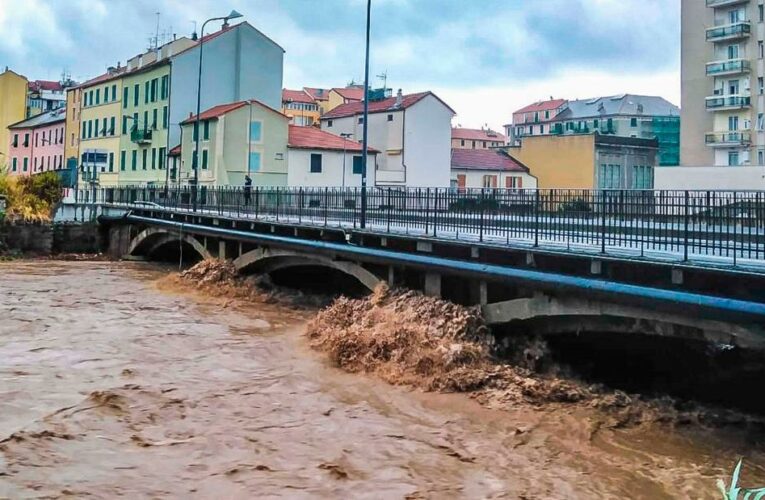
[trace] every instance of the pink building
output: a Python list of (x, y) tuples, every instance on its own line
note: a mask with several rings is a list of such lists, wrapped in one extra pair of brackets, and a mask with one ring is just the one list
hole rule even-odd
[(59, 170), (64, 168), (64, 131), (66, 115), (66, 109), (62, 108), (47, 112), (14, 124), (8, 127), (10, 142), (8, 164), (8, 172), (12, 175), (30, 175), (47, 171)]

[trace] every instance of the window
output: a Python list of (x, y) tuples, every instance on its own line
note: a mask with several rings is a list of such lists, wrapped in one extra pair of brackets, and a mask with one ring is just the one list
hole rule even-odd
[(139, 97), (140, 89), (140, 85), (135, 83), (134, 88), (134, 102), (133, 106), (138, 106), (140, 98)]
[(112, 101), (116, 101), (117, 99), (117, 86), (118, 85), (114, 84), (112, 86)]
[(123, 108), (127, 108), (128, 104), (129, 96), (129, 89), (127, 86), (123, 88)]
[(637, 127), (637, 118), (633, 117), (630, 121), (630, 126), (634, 128), (635, 127)]
[(250, 140), (256, 142), (260, 142), (262, 139), (262, 123), (258, 121), (255, 121), (250, 123)]
[(363, 116), (360, 116), (358, 119), (358, 124), (363, 124)]
[(38, 146), (39, 134), (40, 133), (36, 133), (34, 137), (34, 146), (36, 147)]
[(156, 170), (157, 151), (156, 148), (152, 148), (151, 161), (151, 166), (152, 170)]
[(394, 119), (394, 115), (392, 114), (388, 114), (387, 116), (387, 120), (388, 122), (392, 122)]
[(35, 157), (33, 163), (33, 171), (37, 171), (38, 165), (38, 159), (39, 158)]
[(765, 115), (762, 113), (758, 113), (757, 122), (757, 130), (761, 131), (765, 129)]
[(127, 123), (128, 117), (127, 115), (123, 115), (122, 118), (122, 135), (127, 134)]
[(164, 169), (165, 158), (165, 154), (166, 152), (165, 147), (161, 147), (159, 148), (158, 159), (158, 167), (160, 170)]
[(208, 150), (203, 148), (202, 153), (202, 163), (201, 168), (205, 171), (208, 167)]
[(333, 126), (333, 120), (327, 120), (327, 127), (330, 128)]
[(284, 158), (284, 153), (280, 152), (279, 152), (275, 154), (275, 160), (283, 160)]
[(152, 123), (152, 129), (156, 130), (158, 127), (158, 110), (156, 107), (154, 110), (153, 108)]
[(482, 141), (482, 146), (484, 149), (488, 146), (487, 145), (486, 141)]
[(158, 79), (156, 78), (151, 81), (151, 87), (150, 85), (151, 93), (151, 102), (156, 102), (157, 100), (157, 95)]
[(209, 135), (210, 131), (209, 126), (210, 123), (209, 120), (206, 120), (202, 122), (203, 128), (203, 138), (204, 142), (209, 140)]
[(131, 169), (134, 171), (138, 170), (137, 169), (137, 151), (132, 149), (131, 154)]
[(121, 171), (125, 171), (126, 167), (126, 151), (122, 150), (120, 154), (120, 169)]
[(104, 137), (108, 135), (107, 126), (107, 119), (105, 116), (102, 121), (102, 136)]
[(192, 140), (195, 141), (197, 140), (198, 136), (198, 122), (194, 122), (193, 125), (192, 136)]
[(23, 159), (23, 170), (24, 172), (28, 171), (28, 159), (29, 158), (25, 157)]
[(163, 100), (168, 98), (169, 82), (169, 76), (165, 75), (161, 78), (160, 98)]
[(146, 81), (144, 87), (144, 104), (148, 104), (150, 99), (150, 91), (151, 83), (150, 81)]
[(482, 187), (487, 188), (496, 188), (498, 184), (498, 180), (496, 175), (484, 175), (482, 179)]
[(15, 157), (13, 158), (12, 159), (12, 171), (15, 172), (17, 171), (17, 158)]
[(759, 149), (758, 152), (758, 165), (762, 165), (765, 164), (765, 150)]
[(93, 120), (89, 120), (88, 123), (88, 138), (92, 138), (93, 136)]
[(104, 103), (108, 103), (109, 101), (109, 87), (107, 86), (108, 87), (104, 87)]
[(632, 185), (632, 189), (653, 189), (653, 171), (652, 167), (645, 165), (634, 165), (632, 168), (633, 172)]
[(84, 96), (83, 104), (86, 108), (89, 104), (88, 93), (86, 92), (85, 91)]
[(544, 124), (540, 124), (540, 134), (544, 134)]
[(727, 47), (728, 57), (728, 59), (737, 59), (739, 56), (739, 45), (737, 44), (732, 44)]
[(142, 152), (142, 170), (147, 170), (148, 156), (148, 149), (143, 149)]
[(82, 139), (85, 139), (86, 137), (86, 130), (87, 124), (88, 123), (84, 122), (82, 124)]
[(728, 165), (731, 166), (739, 166), (740, 164), (739, 156), (739, 152), (737, 151), (729, 151), (728, 154)]
[(95, 103), (96, 105), (100, 104), (100, 89), (96, 89), (95, 92)]
[(13, 137), (13, 141), (12, 146), (15, 147), (13, 148), (18, 147), (18, 135), (16, 132)]
[(464, 147), (465, 145), (465, 140), (463, 139), (460, 140), (460, 145)]
[(598, 189), (621, 189), (622, 186), (621, 181), (621, 165), (615, 164), (600, 164), (598, 171)]
[(322, 154), (311, 154), (310, 159), (310, 173), (322, 173)]
[(255, 172), (259, 172), (261, 168), (261, 154), (258, 152), (250, 152), (249, 159), (249, 170)]
[(472, 140), (474, 141), (470, 141), (472, 142), (472, 149), (475, 149), (476, 145), (476, 141)]
[(363, 166), (363, 157), (361, 156), (354, 156), (353, 159), (353, 165), (352, 170), (353, 174), (362, 174)]
[(761, 41), (758, 41), (758, 55), (761, 60), (765, 57), (765, 42)]
[(550, 114), (549, 110), (546, 110), (545, 113), (545, 118), (546, 120), (550, 118)]
[(108, 170), (109, 172), (113, 172), (114, 170), (114, 153), (112, 152), (109, 153), (108, 162)]
[(168, 106), (164, 106), (163, 109), (163, 129), (167, 129), (168, 127)]

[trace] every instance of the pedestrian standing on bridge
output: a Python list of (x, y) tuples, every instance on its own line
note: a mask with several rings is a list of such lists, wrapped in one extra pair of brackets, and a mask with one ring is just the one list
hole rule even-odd
[(251, 197), (252, 184), (252, 180), (248, 173), (245, 177), (244, 190), (244, 194), (245, 206), (249, 205)]

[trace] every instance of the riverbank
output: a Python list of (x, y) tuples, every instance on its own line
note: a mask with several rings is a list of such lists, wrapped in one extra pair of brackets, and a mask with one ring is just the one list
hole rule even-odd
[(6, 259), (29, 257), (53, 257), (65, 259), (73, 255), (96, 256), (102, 252), (102, 244), (98, 225), (94, 223), (78, 223), (20, 222), (0, 222), (0, 259)]
[(603, 425), (602, 412), (587, 405), (538, 405), (521, 400), (496, 412), (463, 395), (425, 392), (341, 371), (310, 348), (306, 332), (315, 310), (208, 293), (191, 282), (168, 284), (166, 267), (121, 262), (31, 262), (0, 263), (0, 285), (11, 299), (0, 303), (0, 357), (0, 471), (0, 497), (116, 495), (251, 498), (253, 490), (262, 496), (385, 498), (720, 498), (715, 481), (729, 478), (739, 457), (745, 457), (740, 485), (765, 485), (765, 454), (746, 435), (731, 428), (672, 427), (648, 422), (623, 429)]

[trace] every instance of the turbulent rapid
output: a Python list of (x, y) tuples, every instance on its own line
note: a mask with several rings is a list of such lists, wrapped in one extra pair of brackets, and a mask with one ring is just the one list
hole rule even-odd
[[(370, 343), (362, 334), (380, 328), (410, 298), (381, 291), (369, 299), (378, 305), (346, 302), (352, 322), (329, 332), (331, 308), (317, 315), (318, 300), (287, 300), (278, 289), (265, 293), (210, 293), (210, 286), (190, 287), (187, 280), (168, 276), (167, 269), (132, 263), (15, 261), (0, 266), (0, 498), (84, 496), (239, 498), (282, 496), (293, 498), (720, 498), (716, 480), (729, 480), (736, 462), (743, 456), (742, 486), (765, 486), (765, 456), (760, 437), (735, 426), (718, 428), (647, 421), (627, 426), (614, 425), (611, 415), (584, 399), (575, 404), (515, 397), (502, 401), (425, 390), (486, 390), (497, 378), (483, 348), (483, 330), (467, 316), (462, 321), (474, 335), (469, 339), (448, 335), (448, 346), (422, 345), (426, 376), (385, 364), (354, 360), (353, 347)], [(353, 308), (378, 308), (376, 324), (360, 324)], [(334, 335), (356, 328), (361, 344), (350, 344)], [(424, 326), (443, 330), (457, 324), (454, 314), (440, 326), (423, 317)], [(399, 333), (408, 333), (412, 318), (399, 313)], [(319, 345), (325, 342), (344, 342), (341, 353)], [(418, 367), (417, 362), (406, 360), (401, 366)]]

